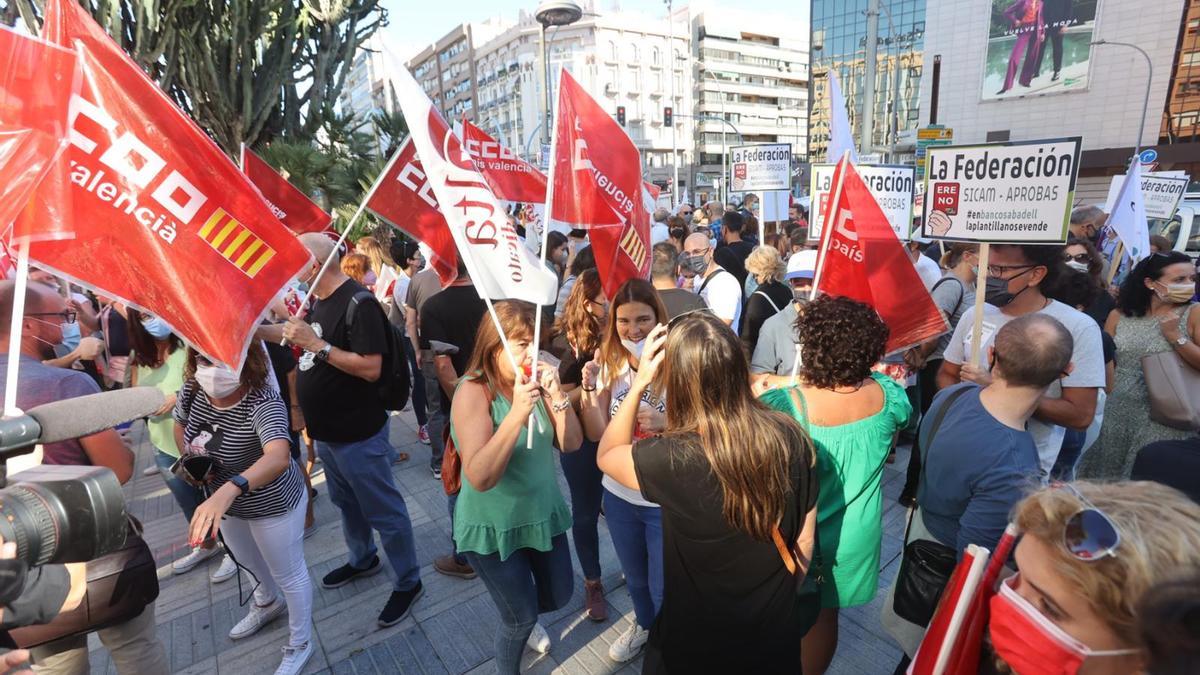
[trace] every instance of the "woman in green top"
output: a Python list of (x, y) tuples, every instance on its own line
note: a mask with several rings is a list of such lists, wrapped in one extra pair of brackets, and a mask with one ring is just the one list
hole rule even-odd
[(796, 323), (798, 348), (802, 358), (798, 384), (766, 391), (759, 398), (769, 406), (793, 415), (807, 430), (817, 450), (817, 468), (819, 485), (817, 554), (814, 564), (822, 571), (822, 611), (815, 625), (803, 640), (801, 649), (805, 675), (819, 675), (827, 669), (837, 648), (838, 608), (870, 603), (877, 591), (881, 536), (881, 481), (885, 463), (898, 431), (906, 426), (912, 410), (903, 388), (893, 380), (870, 370), (883, 356), (889, 331), (873, 308), (845, 297), (821, 296), (803, 308)]
[[(495, 304), (495, 314), (508, 342), (505, 346), (492, 321), (482, 321), (466, 373), (456, 390), (451, 408), (451, 436), (461, 458), (461, 484), (453, 519), (453, 533), (458, 551), (463, 552), (486, 585), (502, 620), (496, 640), (496, 664), (501, 675), (517, 674), (524, 645), (545, 653), (549, 648), (549, 637), (537, 623), (538, 614), (559, 609), (571, 599), (574, 576), (565, 532), (571, 527), (571, 515), (557, 483), (554, 450), (579, 448), (583, 439), (579, 421), (559, 382), (557, 369), (539, 362), (538, 381), (527, 381), (535, 313), (533, 304), (507, 300)], [(528, 423), (533, 413), (535, 421), (532, 445), (528, 445)], [(514, 362), (526, 372), (515, 373)]]
[[(195, 508), (206, 499), (200, 490), (172, 474), (171, 468), (180, 455), (174, 436), (174, 421), (171, 414), (175, 406), (177, 393), (183, 385), (186, 350), (180, 340), (161, 319), (130, 308), (128, 312), (128, 332), (131, 350), (130, 357), (133, 369), (130, 375), (132, 386), (154, 386), (165, 395), (165, 404), (147, 419), (147, 434), (155, 450), (155, 463), (167, 486), (182, 510), (187, 522), (191, 522)], [(194, 547), (190, 553), (172, 563), (173, 574), (186, 573), (221, 550), (211, 538), (200, 546)]]

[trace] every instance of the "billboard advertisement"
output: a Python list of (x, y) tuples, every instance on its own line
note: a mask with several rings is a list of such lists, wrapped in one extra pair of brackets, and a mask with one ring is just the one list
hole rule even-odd
[(927, 156), (922, 228), (923, 234), (927, 238), (1002, 243), (1060, 243), (1066, 241), (1081, 152), (1081, 137), (963, 146), (929, 147)]
[(981, 96), (984, 101), (1084, 90), (1088, 89), (1093, 38), (1100, 0), (991, 0), (990, 17)]

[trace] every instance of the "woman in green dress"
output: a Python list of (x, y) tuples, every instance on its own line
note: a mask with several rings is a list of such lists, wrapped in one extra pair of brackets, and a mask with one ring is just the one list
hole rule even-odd
[(906, 426), (912, 410), (903, 388), (890, 378), (870, 370), (882, 358), (890, 331), (872, 307), (844, 297), (822, 296), (802, 308), (796, 324), (798, 348), (802, 357), (798, 384), (766, 391), (759, 396), (766, 405), (794, 416), (808, 432), (816, 448), (819, 490), (817, 553), (813, 564), (822, 576), (821, 588), (822, 610), (817, 622), (803, 640), (801, 651), (806, 675), (819, 675), (827, 669), (836, 650), (838, 637), (838, 608), (868, 604), (877, 592), (881, 536), (881, 481), (886, 460), (898, 432)]
[[(496, 668), (503, 675), (517, 675), (524, 645), (544, 653), (549, 650), (549, 636), (537, 623), (538, 614), (562, 608), (571, 598), (574, 578), (566, 534), (571, 525), (571, 514), (558, 485), (555, 463), (555, 449), (577, 449), (582, 443), (582, 430), (568, 397), (561, 389), (556, 368), (538, 364), (537, 381), (528, 381), (535, 308), (532, 304), (516, 301), (496, 302), (494, 311), (508, 341), (505, 346), (492, 321), (482, 321), (468, 367), (453, 397), (450, 433), (461, 459), (461, 486), (452, 521), (457, 551), (464, 553), (487, 587), (502, 619), (496, 639)], [(531, 413), (535, 418), (532, 447), (526, 441)], [(526, 372), (514, 372), (513, 362)]]

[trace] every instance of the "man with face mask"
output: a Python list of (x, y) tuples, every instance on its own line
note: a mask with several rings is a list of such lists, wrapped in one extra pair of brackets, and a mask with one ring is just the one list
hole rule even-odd
[(800, 310), (810, 299), (817, 258), (817, 250), (802, 250), (795, 253), (789, 258), (783, 281), (791, 287), (794, 301), (763, 323), (752, 357), (750, 367), (752, 385), (758, 390), (789, 384), (796, 355), (796, 323)]
[[(341, 512), (349, 558), (346, 564), (327, 573), (321, 583), (326, 588), (338, 588), (357, 578), (376, 574), (382, 567), (372, 531), (377, 531), (394, 573), (392, 592), (377, 620), (381, 626), (391, 626), (403, 620), (422, 591), (411, 522), (404, 499), (396, 485), (391, 469), (394, 451), (388, 439), (388, 415), (378, 395), (376, 383), (381, 376), (388, 328), (382, 311), (370, 306), (375, 299), (362, 300), (350, 328), (346, 320), (351, 302), (366, 289), (347, 277), (341, 270), (334, 242), (321, 233), (301, 234), (299, 240), (315, 257), (299, 278), (310, 285), (314, 301), (307, 316), (308, 323), (293, 315), (280, 329), (281, 337), (305, 350), (298, 365), (297, 392), (308, 430), (324, 465), (331, 498)], [(315, 278), (328, 258), (333, 258), (321, 278)]]
[[(1084, 430), (1090, 425), (1096, 412), (1098, 392), (1105, 384), (1104, 360), (1099, 328), (1094, 320), (1077, 310), (1044, 295), (1042, 288), (1053, 288), (1065, 265), (1062, 245), (992, 245), (988, 270), (980, 269), (978, 283), (986, 283), (986, 303), (983, 309), (981, 353), (986, 354), (1000, 327), (1015, 318), (1034, 313), (1046, 314), (1056, 319), (1066, 327), (1073, 339), (1072, 363), (1074, 367), (1070, 374), (1052, 385), (1041, 399), (1028, 427), (1037, 443), (1042, 480), (1046, 480), (1062, 446), (1066, 428)], [(962, 381), (971, 381), (984, 386), (991, 382), (990, 369), (986, 362), (977, 368), (970, 361), (975, 307), (965, 310), (944, 352), (944, 360), (937, 376), (938, 387), (943, 389)]]
[(704, 300), (708, 307), (736, 333), (739, 329), (743, 298), (741, 285), (736, 277), (713, 261), (714, 250), (703, 233), (693, 233), (686, 238), (684, 244), (685, 249), (680, 259), (680, 266), (694, 273), (693, 288)]

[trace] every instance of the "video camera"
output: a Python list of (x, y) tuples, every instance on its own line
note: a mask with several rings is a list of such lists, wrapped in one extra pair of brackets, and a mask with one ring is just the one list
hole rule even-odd
[(7, 460), (32, 452), (36, 444), (57, 442), (87, 436), (153, 413), (164, 404), (164, 395), (154, 387), (135, 387), (127, 389), (68, 399), (38, 406), (19, 416), (0, 420), (0, 538), (17, 545), (17, 558), (32, 567), (52, 563), (87, 562), (121, 549), (126, 542), (127, 522), (123, 493), (114, 473), (109, 468), (90, 466), (40, 465), (16, 474), (11, 483), (7, 476)]

